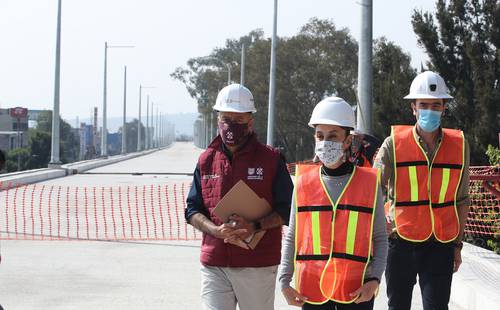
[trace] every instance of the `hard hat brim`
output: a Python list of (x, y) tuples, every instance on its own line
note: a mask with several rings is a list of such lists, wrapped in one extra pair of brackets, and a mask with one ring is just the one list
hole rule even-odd
[(402, 99), (453, 99), (453, 97), (447, 94), (445, 95), (440, 95), (436, 96), (425, 94), (410, 94), (406, 96)]
[(317, 125), (332, 125), (354, 129), (354, 127), (350, 124), (333, 121), (329, 119), (318, 119), (313, 122), (309, 122), (308, 125), (312, 128), (313, 128)]
[(219, 112), (226, 112), (243, 113), (256, 113), (256, 109), (241, 110), (233, 108), (226, 107), (222, 107), (215, 105), (214, 107), (213, 105), (213, 110)]

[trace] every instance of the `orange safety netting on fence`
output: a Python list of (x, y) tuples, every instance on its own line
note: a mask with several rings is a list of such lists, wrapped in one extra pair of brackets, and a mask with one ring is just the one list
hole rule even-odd
[(202, 236), (191, 226), (187, 224), (184, 218), (184, 212), (186, 196), (189, 189), (190, 183), (177, 183), (169, 185), (163, 184), (133, 186), (111, 187), (81, 187), (42, 185), (36, 184), (6, 188), (0, 192), (0, 239), (49, 240), (196, 240)]
[[(0, 184), (0, 239), (29, 240), (199, 240), (202, 234), (186, 223), (184, 216), (185, 202), (190, 183), (180, 183), (130, 186), (84, 187), (61, 186), (37, 184), (13, 187)], [(470, 167), (470, 191), (471, 205), (465, 230), (468, 235), (474, 237), (489, 237), (500, 234), (500, 167)], [(292, 164), (288, 168), (293, 172), (296, 165)]]
[(470, 185), (469, 192), (471, 201), (467, 224), (464, 232), (471, 237), (490, 237), (496, 235), (500, 235), (500, 167), (470, 167)]

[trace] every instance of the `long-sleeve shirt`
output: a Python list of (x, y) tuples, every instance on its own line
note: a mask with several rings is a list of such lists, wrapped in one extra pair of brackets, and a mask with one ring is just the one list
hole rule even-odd
[[(383, 192), (389, 201), (394, 201), (395, 182), (394, 171), (394, 162), (393, 141), (392, 136), (388, 136), (385, 140), (380, 148), (373, 165), (376, 168), (381, 169), (381, 183), (383, 187)], [(469, 193), (469, 173), (470, 155), (468, 142), (465, 139), (464, 146), (464, 168), (462, 177), (457, 194), (457, 207), (467, 206), (470, 204)], [(420, 145), (425, 151), (428, 158), (433, 158), (437, 148), (430, 150), (419, 135), (414, 126), (413, 130), (413, 134)], [(388, 217), (394, 219), (395, 211), (394, 206), (391, 202)], [(442, 141), (442, 132), (441, 130), (436, 146)], [(392, 220), (393, 228), (395, 230), (394, 221)]]
[[(377, 195), (377, 199), (372, 239), (373, 245), (373, 256), (368, 265), (365, 275), (365, 279), (374, 278), (380, 280), (385, 268), (387, 255), (388, 243), (384, 213), (382, 192), (379, 185), (379, 191)], [(295, 240), (295, 228), (296, 230), (295, 217), (296, 208), (294, 196), (292, 201), (289, 228), (282, 245), (282, 254), (281, 263), (278, 276), (279, 282), (281, 288), (289, 287), (293, 276), (294, 270)], [(350, 174), (338, 176), (331, 176), (321, 175), (329, 194), (333, 201), (336, 201), (349, 180)]]

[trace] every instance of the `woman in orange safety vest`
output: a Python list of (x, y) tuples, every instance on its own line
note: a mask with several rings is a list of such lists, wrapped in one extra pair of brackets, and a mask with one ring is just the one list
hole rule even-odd
[[(352, 142), (351, 130), (355, 128), (354, 113), (350, 105), (341, 98), (329, 97), (317, 104), (313, 111), (309, 125), (315, 129), (315, 154), (322, 165), (301, 164), (296, 167), (294, 192), (289, 229), (283, 243), (282, 258), (279, 274), (280, 286), (288, 304), (308, 309), (373, 309), (373, 302), (385, 265), (387, 250), (387, 239), (382, 196), (379, 184), (378, 170), (366, 167), (357, 167), (348, 160), (348, 151)], [(291, 286), (292, 275), (295, 279), (295, 285)]]

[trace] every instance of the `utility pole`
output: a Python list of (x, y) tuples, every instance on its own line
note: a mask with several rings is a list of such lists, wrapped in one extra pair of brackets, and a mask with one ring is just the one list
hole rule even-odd
[(126, 154), (126, 106), (126, 102), (127, 82), (127, 68), (128, 67), (124, 66), (124, 86), (123, 105), (123, 116), (122, 135), (122, 148), (121, 152), (122, 154)]
[(61, 165), (60, 158), (60, 100), (60, 69), (61, 35), (61, 10), (62, 0), (58, 0), (58, 5), (57, 26), (56, 43), (56, 56), (55, 69), (54, 92), (54, 99), (52, 115), (52, 124), (51, 147), (51, 156), (49, 166), (53, 166), (57, 167)]
[(241, 70), (240, 85), (244, 86), (245, 80), (245, 45), (243, 42), (241, 52), (241, 66), (240, 64)]
[(276, 61), (276, 55), (277, 33), (277, 0), (274, 0), (274, 8), (273, 29), (271, 53), (270, 77), (268, 113), (267, 136), (267, 144), (274, 147), (274, 119), (275, 97)]
[(360, 0), (361, 10), (361, 31), (359, 48), (358, 67), (358, 94), (357, 117), (357, 129), (363, 133), (372, 134), (372, 34), (373, 0)]

